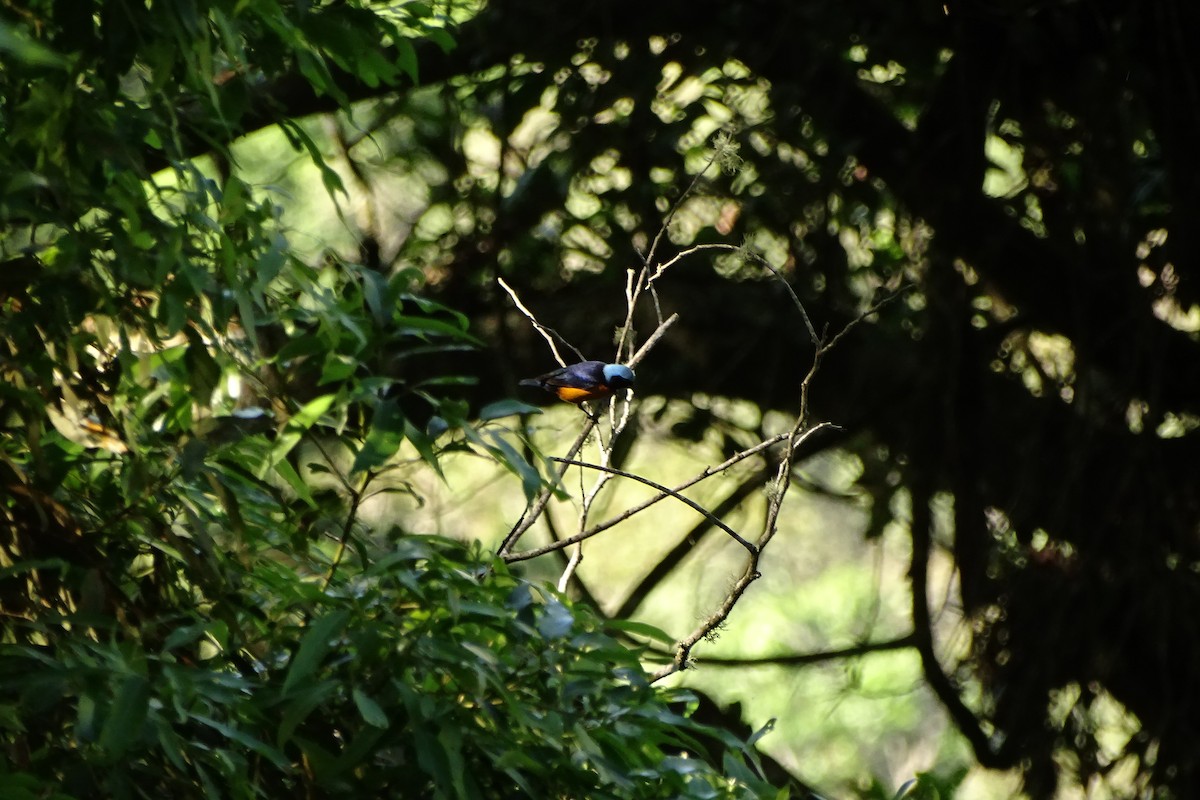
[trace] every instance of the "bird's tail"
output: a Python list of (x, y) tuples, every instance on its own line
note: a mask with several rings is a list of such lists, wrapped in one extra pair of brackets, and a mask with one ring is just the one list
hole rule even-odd
[(530, 387), (541, 388), (542, 382), (538, 379), (524, 379), (519, 382), (519, 386), (526, 386)]

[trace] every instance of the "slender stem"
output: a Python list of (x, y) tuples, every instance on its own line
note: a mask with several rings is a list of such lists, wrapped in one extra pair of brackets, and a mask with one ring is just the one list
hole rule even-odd
[(758, 553), (756, 547), (722, 521), (718, 519), (696, 502), (662, 485), (638, 475), (614, 468), (580, 461), (557, 458), (550, 459), (561, 463), (600, 471), (631, 479), (649, 486), (682, 502), (710, 520), (714, 524), (720, 528), (752, 554)]
[(781, 655), (742, 658), (706, 657), (702, 660), (705, 666), (728, 667), (779, 666), (800, 666), (863, 656), (874, 653), (913, 648), (916, 644), (916, 637), (913, 632), (897, 638), (880, 642), (868, 642), (844, 648), (808, 653), (785, 654)]

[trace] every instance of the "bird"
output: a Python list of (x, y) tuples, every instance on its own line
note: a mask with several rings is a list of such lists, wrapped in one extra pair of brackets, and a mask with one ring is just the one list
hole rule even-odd
[(519, 381), (519, 385), (539, 388), (555, 395), (561, 400), (579, 405), (583, 402), (607, 397), (616, 392), (633, 387), (636, 373), (629, 367), (621, 364), (607, 364), (601, 361), (589, 360), (563, 367), (540, 376)]

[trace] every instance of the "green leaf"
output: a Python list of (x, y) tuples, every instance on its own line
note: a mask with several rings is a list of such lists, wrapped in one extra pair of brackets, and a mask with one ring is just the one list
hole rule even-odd
[(532, 465), (505, 439), (496, 432), (490, 432), (490, 438), (494, 445), (491, 450), (501, 464), (520, 477), (524, 493), (527, 499), (534, 497), (541, 487), (542, 483), (541, 477), (536, 468)]
[(10, 54), (17, 60), (30, 65), (60, 68), (66, 68), (69, 64), (67, 59), (45, 46), (28, 38), (17, 29), (4, 22), (0, 22), (0, 52), (5, 52)]
[(93, 695), (85, 693), (79, 697), (76, 710), (76, 721), (74, 733), (76, 739), (82, 742), (89, 742), (94, 741), (97, 735), (96, 727), (98, 723), (99, 705)]
[(299, 498), (311, 508), (316, 509), (317, 504), (308, 485), (288, 460), (282, 459), (275, 463), (274, 468), (276, 473), (289, 485)]
[(150, 693), (149, 681), (142, 675), (130, 675), (122, 682), (115, 699), (108, 711), (98, 742), (111, 758), (118, 758), (129, 748), (140, 740), (142, 725), (146, 718), (149, 707)]
[(352, 695), (354, 702), (365, 723), (378, 728), (386, 728), (390, 725), (388, 718), (378, 703), (358, 688), (353, 688)]
[(242, 180), (235, 175), (231, 175), (226, 179), (221, 198), (221, 208), (222, 222), (228, 224), (235, 222), (246, 212), (247, 188)]
[(395, 400), (385, 399), (376, 404), (369, 432), (352, 465), (352, 471), (357, 472), (381, 466), (395, 454), (404, 440), (407, 422)]
[(165, 653), (183, 645), (188, 644), (198, 639), (205, 634), (210, 624), (203, 622), (193, 624), (177, 629), (167, 636), (162, 646), (162, 651)]
[(441, 28), (430, 28), (425, 30), (425, 35), (431, 40), (435, 42), (445, 53), (449, 53), (456, 47), (456, 43), (452, 36), (445, 30)]
[(383, 328), (389, 326), (393, 311), (394, 300), (389, 282), (379, 272), (369, 269), (363, 269), (359, 271), (363, 289), (363, 296), (370, 311), (378, 327)]
[(649, 639), (657, 641), (670, 647), (674, 647), (676, 640), (671, 636), (657, 627), (646, 623), (633, 620), (625, 620), (616, 619), (605, 622), (606, 627), (628, 634), (645, 637)]
[(404, 425), (405, 435), (413, 445), (423, 460), (432, 467), (444, 483), (446, 479), (441, 469), (436, 453), (433, 448), (433, 440), (406, 419)]
[(482, 342), (458, 325), (447, 323), (433, 318), (404, 315), (398, 315), (392, 319), (392, 330), (395, 335), (414, 335), (426, 340), (431, 335), (439, 335), (481, 346)]
[(454, 790), (457, 797), (464, 799), (478, 796), (477, 791), (468, 791), (467, 780), (469, 776), (462, 752), (462, 730), (448, 726), (443, 728), (438, 732), (437, 739), (438, 743), (442, 746)]
[(338, 692), (340, 685), (333, 681), (326, 681), (307, 688), (293, 691), (290, 702), (284, 707), (276, 734), (276, 747), (282, 747), (290, 740), (296, 728), (318, 707), (330, 697)]
[(329, 410), (336, 398), (335, 394), (326, 394), (306, 403), (298, 412), (292, 416), (288, 422), (289, 427), (294, 427), (306, 430), (316, 423), (325, 412)]
[(193, 719), (212, 728), (226, 738), (235, 743), (244, 746), (269, 760), (276, 768), (289, 772), (291, 766), (287, 758), (278, 750), (268, 745), (252, 735), (232, 725), (205, 715), (193, 715)]
[(326, 655), (332, 647), (334, 638), (344, 628), (350, 612), (343, 610), (336, 610), (310, 624), (308, 631), (304, 636), (290, 665), (284, 683), (283, 690), (285, 694), (293, 688), (313, 675)]
[(505, 399), (488, 404), (481, 409), (478, 417), (481, 422), (515, 415), (532, 414), (541, 414), (543, 409), (514, 399)]
[(416, 49), (409, 40), (401, 38), (394, 41), (396, 62), (397, 66), (409, 76), (413, 83), (419, 83), (418, 64)]
[[(318, 169), (327, 192), (332, 196), (339, 194), (347, 194), (340, 175), (325, 160), (320, 149), (300, 124), (282, 117), (278, 123), (281, 130), (287, 135), (294, 146), (301, 147), (307, 151), (313, 163)], [(329, 93), (339, 98), (342, 93), (331, 80), (326, 65), (307, 51), (302, 51), (298, 54), (298, 64), (302, 72), (320, 93)]]

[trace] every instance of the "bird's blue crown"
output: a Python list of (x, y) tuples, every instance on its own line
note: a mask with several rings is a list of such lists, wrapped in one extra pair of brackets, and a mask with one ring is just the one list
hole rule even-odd
[(606, 364), (603, 368), (603, 373), (606, 384), (613, 388), (624, 388), (633, 385), (635, 378), (635, 374), (633, 370), (627, 366), (620, 364)]

